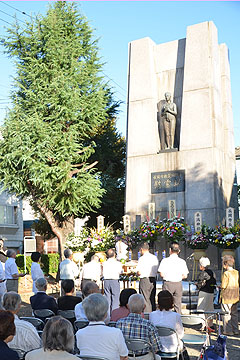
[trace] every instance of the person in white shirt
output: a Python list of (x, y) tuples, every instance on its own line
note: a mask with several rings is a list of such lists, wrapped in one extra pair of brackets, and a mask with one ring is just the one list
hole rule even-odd
[(77, 346), (80, 352), (80, 356), (100, 356), (109, 360), (128, 360), (128, 350), (121, 330), (113, 327), (109, 327), (105, 325), (104, 320), (107, 316), (108, 308), (107, 298), (100, 294), (92, 294), (83, 300), (83, 307), (89, 323), (87, 327), (77, 330), (76, 336)]
[(33, 252), (31, 255), (32, 264), (31, 267), (31, 275), (33, 283), (32, 291), (33, 291), (35, 295), (38, 291), (35, 284), (36, 280), (40, 278), (44, 278), (44, 275), (39, 263), (40, 257), (41, 259), (41, 254), (38, 252)]
[[(64, 255), (65, 259), (61, 262), (59, 267), (60, 273), (60, 282), (61, 284), (61, 280), (67, 280), (69, 279), (74, 281), (77, 277), (79, 274), (79, 269), (75, 262), (73, 260), (73, 255), (72, 250), (68, 249), (65, 249), (64, 251)], [(60, 291), (60, 295), (64, 294), (64, 292), (61, 285)]]
[(169, 253), (170, 251), (170, 256), (162, 260), (158, 270), (160, 274), (163, 279), (163, 285), (162, 290), (167, 290), (173, 295), (174, 303), (174, 308), (176, 312), (181, 313), (182, 288), (182, 280), (186, 278), (189, 272), (185, 261), (177, 256), (180, 252), (179, 243), (173, 242), (170, 246)]
[(0, 304), (1, 306), (1, 301), (2, 295), (6, 292), (6, 288), (5, 273), (3, 266), (0, 260)]
[(146, 306), (145, 311), (150, 312), (156, 310), (155, 295), (156, 297), (156, 279), (158, 268), (159, 263), (157, 257), (149, 252), (149, 247), (148, 243), (144, 243), (140, 248), (140, 252), (142, 256), (139, 259), (138, 264), (136, 269), (139, 276), (140, 276), (139, 289), (139, 293), (143, 295), (145, 302)]
[(107, 252), (107, 256), (108, 260), (107, 261), (103, 263), (103, 267), (104, 287), (104, 294), (106, 297), (108, 301), (109, 305), (109, 315), (111, 315), (112, 311), (117, 308), (119, 307), (120, 286), (119, 277), (123, 270), (122, 267), (122, 263), (116, 260), (116, 256), (115, 249), (109, 249)]
[(173, 311), (172, 312), (173, 306), (173, 297), (171, 293), (167, 290), (163, 290), (158, 293), (158, 305), (159, 309), (149, 314), (149, 320), (153, 325), (157, 326), (168, 327), (174, 329), (177, 334), (177, 338), (175, 334), (165, 337), (161, 337), (161, 351), (166, 352), (176, 352), (179, 343), (181, 351), (183, 348), (183, 343), (181, 340), (184, 334), (184, 330), (181, 319), (181, 315)]
[(97, 283), (98, 285), (100, 284), (101, 270), (101, 265), (99, 261), (99, 257), (97, 255), (93, 255), (91, 258), (91, 261), (83, 265), (82, 276), (81, 288), (83, 289), (84, 285), (89, 281), (93, 281)]
[[(88, 297), (91, 294), (100, 292), (99, 286), (94, 282), (92, 281), (86, 282), (82, 290), (82, 294), (84, 298)], [(82, 302), (76, 305), (74, 310), (75, 312), (75, 316), (76, 320), (87, 320), (82, 304)]]
[(3, 297), (3, 308), (9, 311), (13, 314), (15, 318), (14, 322), (16, 327), (16, 334), (11, 342), (8, 343), (8, 346), (13, 349), (15, 348), (20, 349), (26, 352), (35, 349), (40, 348), (41, 344), (41, 340), (35, 327), (27, 321), (21, 320), (18, 318), (17, 314), (20, 309), (21, 303), (21, 299), (20, 295), (15, 292), (6, 292)]
[(22, 277), (26, 275), (27, 274), (21, 273), (19, 273), (18, 270), (15, 260), (16, 258), (16, 253), (14, 250), (10, 249), (9, 249), (6, 254), (8, 258), (5, 264), (5, 271), (6, 285), (7, 291), (13, 291), (18, 292), (18, 281), (19, 277)]

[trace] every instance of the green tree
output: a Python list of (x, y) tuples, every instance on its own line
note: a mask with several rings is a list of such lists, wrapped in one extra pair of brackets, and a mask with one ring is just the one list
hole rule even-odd
[(107, 112), (107, 116), (104, 122), (99, 126), (96, 134), (93, 138), (96, 145), (95, 152), (91, 156), (91, 161), (93, 162), (98, 161), (98, 168), (100, 171), (100, 179), (105, 192), (102, 198), (101, 206), (97, 212), (89, 212), (90, 218), (87, 225), (96, 227), (96, 216), (101, 215), (105, 216), (105, 225), (109, 224), (113, 224), (113, 227), (119, 228), (124, 212), (125, 179), (126, 140), (117, 130), (116, 125), (116, 117), (120, 103), (114, 101), (112, 92), (109, 89), (108, 93)]
[(2, 41), (7, 53), (15, 60), (16, 68), (16, 74), (12, 95), (12, 107), (1, 130), (2, 138), (0, 145), (0, 180), (8, 190), (23, 198), (29, 198), (31, 203), (48, 222), (53, 232), (58, 238), (61, 249), (66, 237), (69, 232), (73, 231), (74, 217), (83, 215), (93, 208), (98, 208), (104, 191), (101, 187), (101, 179), (95, 168), (96, 162), (90, 162), (89, 158), (93, 154), (95, 145), (90, 139), (95, 136), (97, 130), (106, 117), (106, 92), (99, 74), (102, 65), (98, 56), (97, 42), (94, 37), (86, 19), (79, 13), (75, 4), (58, 1), (50, 6), (46, 16), (34, 19), (21, 29), (17, 23), (8, 31), (8, 37)]

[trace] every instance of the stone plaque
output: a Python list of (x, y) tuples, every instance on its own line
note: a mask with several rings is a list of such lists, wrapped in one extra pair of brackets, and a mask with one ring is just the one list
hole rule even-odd
[(157, 172), (151, 173), (151, 193), (154, 194), (161, 193), (176, 192), (185, 191), (185, 170), (178, 170), (174, 171), (162, 172)]
[(201, 231), (202, 221), (202, 216), (201, 212), (197, 212), (194, 214), (195, 228), (195, 232), (197, 232)]
[(176, 216), (176, 204), (175, 200), (170, 200), (168, 201), (169, 207), (169, 218), (172, 219)]
[(234, 226), (234, 208), (230, 207), (226, 209), (226, 227), (230, 227)]

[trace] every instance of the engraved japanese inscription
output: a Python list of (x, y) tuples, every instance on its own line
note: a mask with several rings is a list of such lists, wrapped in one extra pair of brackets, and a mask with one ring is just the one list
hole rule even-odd
[(185, 191), (185, 170), (178, 170), (174, 171), (162, 172), (157, 172), (151, 173), (151, 193), (154, 194), (161, 193), (176, 192)]

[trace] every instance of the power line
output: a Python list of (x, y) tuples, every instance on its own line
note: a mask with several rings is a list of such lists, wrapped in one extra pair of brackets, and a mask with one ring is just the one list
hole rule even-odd
[(12, 26), (13, 25), (9, 22), (1, 18), (0, 19), (0, 20)]
[(116, 82), (107, 75), (102, 71), (103, 74), (110, 80), (114, 83), (121, 89), (126, 93), (126, 90), (123, 88)]
[(23, 23), (25, 23), (25, 22), (17, 18), (12, 15), (5, 12), (1, 10), (0, 11), (0, 12), (4, 14), (17, 20)]
[(31, 16), (26, 13), (25, 12), (18, 9), (12, 6), (7, 3), (3, 2), (5, 1), (0, 1), (0, 2), (13, 9), (23, 14), (24, 15), (25, 15), (31, 18)]

